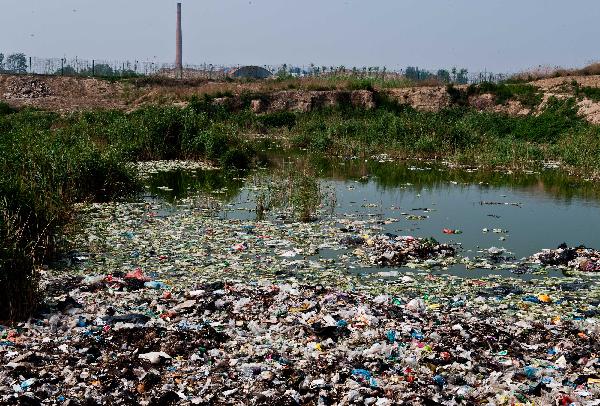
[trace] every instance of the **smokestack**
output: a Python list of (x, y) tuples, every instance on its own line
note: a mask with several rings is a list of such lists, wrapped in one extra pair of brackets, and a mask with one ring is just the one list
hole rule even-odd
[(177, 3), (177, 20), (176, 43), (176, 59), (175, 64), (180, 73), (182, 73), (182, 67), (183, 69), (182, 60), (182, 39), (181, 16), (181, 3)]

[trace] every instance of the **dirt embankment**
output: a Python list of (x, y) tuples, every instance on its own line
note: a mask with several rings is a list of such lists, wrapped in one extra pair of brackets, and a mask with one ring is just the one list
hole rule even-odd
[[(600, 75), (593, 75), (591, 76), (569, 76), (543, 79), (531, 83), (540, 88), (544, 95), (544, 101), (550, 97), (565, 98), (573, 96), (575, 81), (580, 88), (600, 88)], [(596, 124), (600, 124), (600, 101), (596, 101), (586, 97), (578, 98), (577, 102), (579, 109), (579, 113), (587, 119), (591, 123)]]
[[(144, 81), (139, 82), (125, 81), (109, 81), (92, 78), (84, 78), (49, 76), (18, 76), (1, 74), (0, 79), (0, 101), (4, 101), (15, 107), (29, 106), (53, 111), (64, 112), (99, 108), (129, 110), (148, 104), (164, 104), (185, 105), (190, 96), (207, 94), (226, 96), (217, 98), (217, 102), (240, 106), (244, 106), (242, 94), (251, 93), (259, 95), (251, 101), (250, 107), (257, 113), (280, 111), (293, 111), (306, 112), (315, 108), (335, 106), (344, 103), (371, 109), (376, 105), (373, 91), (363, 90), (350, 91), (341, 89), (325, 90), (284, 90), (269, 81), (244, 83), (240, 82), (186, 81)], [(391, 98), (420, 110), (433, 111), (449, 106), (454, 102), (444, 86), (392, 88), (384, 90)], [(553, 96), (558, 98), (573, 97), (574, 93), (573, 80), (581, 86), (600, 88), (600, 76), (567, 76), (530, 82), (543, 93), (543, 101)], [(469, 97), (468, 104), (480, 110), (500, 112), (512, 115), (523, 115), (536, 113), (536, 109), (529, 109), (514, 99), (498, 105), (492, 94), (481, 94)], [(584, 97), (578, 97), (579, 112), (590, 122), (600, 125), (600, 102)]]
[(106, 81), (90, 78), (61, 77), (49, 76), (19, 76), (0, 74), (0, 101), (4, 101), (15, 107), (29, 106), (49, 110), (63, 112), (78, 110), (100, 108), (123, 108), (124, 106), (121, 95), (123, 91), (123, 85), (119, 83), (113, 83)]

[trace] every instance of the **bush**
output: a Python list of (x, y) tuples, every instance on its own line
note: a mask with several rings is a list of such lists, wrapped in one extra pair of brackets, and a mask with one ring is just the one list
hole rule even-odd
[(541, 114), (534, 116), (528, 116), (520, 120), (514, 120), (516, 124), (514, 131), (515, 137), (521, 139), (536, 142), (554, 142), (576, 127), (583, 125), (583, 121), (578, 116), (578, 110), (574, 99), (561, 100), (554, 98), (550, 98), (546, 107)]
[(580, 98), (585, 97), (597, 102), (600, 101), (600, 88), (592, 87), (580, 87), (579, 83), (573, 79), (572, 84), (574, 91), (576, 97)]
[(0, 117), (0, 127), (4, 129), (0, 141), (0, 169), (3, 175), (0, 181), (0, 287), (0, 320), (12, 320), (26, 317), (40, 301), (36, 268), (52, 257), (57, 247), (56, 238), (66, 224), (71, 220), (72, 204), (76, 202), (106, 200), (137, 190), (136, 183), (130, 169), (109, 149), (104, 150), (85, 135), (68, 126), (78, 122), (69, 118), (58, 126), (59, 117), (51, 113), (24, 111)]
[(366, 78), (364, 79), (353, 78), (348, 81), (348, 89), (351, 90), (366, 90), (373, 91), (374, 89), (374, 81), (371, 79)]
[(467, 106), (469, 103), (468, 97), (468, 93), (462, 90), (455, 87), (451, 84), (446, 86), (446, 90), (450, 98), (450, 104), (458, 106)]
[(561, 138), (557, 144), (554, 150), (558, 158), (566, 163), (575, 167), (579, 167), (592, 170), (600, 170), (600, 127), (585, 128), (580, 131), (572, 131), (568, 137)]
[(226, 169), (232, 168), (239, 169), (249, 169), (251, 162), (251, 156), (254, 154), (246, 149), (237, 148), (233, 148), (226, 151), (223, 155), (220, 160), (222, 167)]
[(5, 115), (7, 115), (15, 112), (17, 110), (15, 110), (6, 103), (4, 102), (0, 102), (0, 116)]
[(38, 274), (35, 270), (52, 242), (51, 236), (58, 223), (53, 218), (55, 214), (51, 207), (44, 207), (35, 196), (20, 189), (16, 179), (3, 179), (0, 183), (0, 285), (2, 290), (0, 294), (0, 321), (9, 321), (24, 318), (39, 304), (38, 279)]
[(510, 100), (517, 100), (524, 106), (532, 109), (539, 105), (542, 100), (542, 96), (537, 87), (528, 84), (518, 83), (502, 83), (498, 84), (487, 82), (476, 85), (470, 85), (467, 89), (467, 96), (483, 94), (488, 93), (493, 95), (495, 103), (501, 105), (505, 104)]
[(296, 125), (296, 116), (293, 112), (284, 111), (278, 112), (265, 114), (258, 117), (258, 121), (266, 127), (286, 127), (290, 129)]

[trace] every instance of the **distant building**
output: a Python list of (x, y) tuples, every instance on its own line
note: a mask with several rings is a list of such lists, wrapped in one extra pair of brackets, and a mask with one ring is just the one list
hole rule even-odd
[(230, 75), (234, 78), (259, 79), (265, 79), (271, 77), (272, 73), (268, 70), (262, 67), (258, 66), (243, 66), (232, 71)]

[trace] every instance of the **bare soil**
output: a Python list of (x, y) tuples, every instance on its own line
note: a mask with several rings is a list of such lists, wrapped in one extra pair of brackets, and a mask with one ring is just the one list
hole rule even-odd
[[(225, 102), (221, 96), (233, 96), (229, 103), (240, 103), (239, 95), (245, 92), (258, 93), (269, 96), (252, 101), (252, 109), (258, 113), (287, 110), (305, 112), (317, 107), (330, 106), (349, 101), (354, 105), (369, 108), (374, 107), (374, 95), (370, 90), (348, 91), (342, 83), (331, 85), (316, 79), (296, 80), (288, 82), (271, 81), (237, 82), (196, 79), (178, 81), (171, 79), (146, 79), (122, 81), (110, 81), (92, 78), (0, 74), (0, 100), (14, 107), (32, 107), (64, 113), (78, 110), (101, 109), (131, 110), (147, 104), (176, 105), (186, 105), (191, 96), (213, 95), (221, 98), (220, 102)], [(410, 105), (418, 110), (433, 111), (449, 106), (451, 102), (444, 86), (420, 86), (389, 89), (383, 90), (396, 100)], [(570, 76), (541, 79), (530, 83), (543, 91), (545, 101), (552, 96), (562, 98), (574, 96), (572, 82), (577, 81), (581, 87), (600, 87), (600, 75)], [(512, 115), (523, 115), (535, 113), (514, 100), (502, 105), (496, 105), (491, 95), (484, 94), (469, 98), (469, 104), (480, 110), (500, 112)], [(578, 100), (580, 112), (590, 123), (600, 124), (600, 103), (584, 98)], [(289, 87), (300, 87), (290, 91)]]

